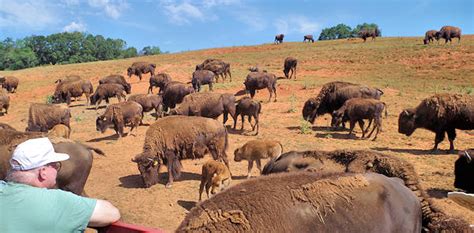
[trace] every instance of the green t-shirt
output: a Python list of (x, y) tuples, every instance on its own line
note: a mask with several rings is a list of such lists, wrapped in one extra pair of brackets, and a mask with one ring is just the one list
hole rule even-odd
[(96, 200), (79, 196), (72, 193), (60, 190), (34, 187), (27, 185), (10, 182), (5, 182), (0, 180), (0, 233), (21, 233), (40, 232), (51, 233), (56, 232), (60, 233), (73, 232), (83, 232), (87, 226), (96, 204)]

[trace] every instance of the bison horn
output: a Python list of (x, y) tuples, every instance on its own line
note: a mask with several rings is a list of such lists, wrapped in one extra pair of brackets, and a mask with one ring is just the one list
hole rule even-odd
[(408, 111), (407, 110), (403, 110), (403, 114), (405, 115), (409, 115)]
[(465, 155), (468, 161), (469, 164), (472, 160), (472, 158), (469, 154), (467, 150), (465, 152), (464, 150), (464, 155)]
[(148, 158), (146, 159), (153, 162), (154, 160), (152, 158)]

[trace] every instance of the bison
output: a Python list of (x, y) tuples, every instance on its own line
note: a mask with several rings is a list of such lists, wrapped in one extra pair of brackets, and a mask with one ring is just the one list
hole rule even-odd
[(212, 71), (206, 70), (198, 70), (194, 72), (193, 73), (191, 82), (195, 92), (199, 92), (201, 90), (201, 86), (204, 85), (208, 85), (210, 91), (213, 91), (213, 84), (215, 81), (216, 76)]
[(213, 195), (220, 191), (224, 190), (230, 183), (232, 179), (231, 174), (228, 168), (221, 162), (213, 160), (209, 160), (202, 166), (201, 181), (199, 191), (199, 201), (203, 200), (202, 199), (202, 193), (205, 186), (208, 199), (209, 197), (209, 192), (210, 190), (212, 195)]
[(10, 98), (6, 92), (0, 89), (0, 112), (4, 110), (2, 109), (5, 109), (5, 113), (3, 114), (8, 114), (8, 110), (10, 105)]
[(375, 38), (380, 36), (380, 30), (377, 28), (372, 29), (366, 28), (362, 29), (358, 32), (359, 37), (363, 39), (365, 43), (367, 38), (372, 37), (372, 40), (375, 40)]
[(170, 75), (166, 73), (159, 73), (156, 75), (154, 75), (150, 77), (149, 84), (148, 93), (153, 93), (153, 87), (159, 87), (159, 93), (161, 93), (163, 92), (165, 87), (168, 83), (172, 81), (172, 79)]
[(109, 75), (99, 80), (99, 85), (103, 84), (112, 83), (118, 84), (123, 86), (124, 89), (127, 94), (131, 94), (131, 86), (130, 84), (126, 82), (125, 77), (121, 75)]
[(25, 131), (31, 131), (48, 132), (48, 130), (52, 129), (55, 125), (59, 124), (63, 124), (70, 127), (70, 122), (71, 114), (70, 110), (67, 106), (63, 105), (59, 105), (36, 103), (32, 103), (29, 108), (29, 112), (28, 125)]
[(347, 82), (336, 81), (324, 84), (316, 98), (311, 98), (306, 101), (303, 108), (302, 112), (303, 118), (313, 124), (317, 117), (323, 115), (327, 113), (331, 113), (336, 110), (340, 108), (344, 104), (346, 100), (353, 98), (365, 98), (380, 99), (383, 94), (383, 91), (377, 88), (372, 88), (365, 86), (360, 85)]
[(218, 77), (220, 77), (225, 81), (229, 75), (230, 79), (230, 82), (232, 82), (232, 77), (230, 68), (230, 64), (223, 61), (219, 59), (215, 59), (209, 58), (211, 59), (206, 59), (203, 63), (196, 65), (196, 71), (199, 70), (208, 70), (213, 72), (216, 76), (216, 82), (218, 82)]
[(245, 81), (244, 83), (246, 91), (250, 93), (251, 98), (255, 97), (256, 90), (267, 88), (270, 94), (268, 101), (269, 103), (270, 101), (273, 93), (275, 96), (274, 100), (276, 103), (277, 99), (276, 89), (277, 83), (277, 79), (275, 75), (270, 73), (262, 72), (250, 72), (247, 76)]
[(323, 232), (408, 232), (417, 233), (422, 231), (421, 205), (415, 194), (403, 185), (400, 179), (387, 177), (376, 173), (358, 174), (336, 173), (327, 173), (319, 174), (307, 172), (291, 173), (265, 176), (243, 182), (231, 187), (194, 207), (187, 215), (178, 228), (176, 232)]
[(70, 137), (71, 129), (67, 126), (63, 124), (57, 124), (59, 125), (55, 125), (48, 133), (48, 137), (61, 137), (67, 139), (71, 138)]
[(105, 100), (108, 105), (109, 101), (109, 98), (113, 97), (117, 97), (117, 98), (120, 103), (123, 97), (124, 101), (126, 97), (124, 88), (122, 85), (113, 83), (105, 83), (107, 84), (102, 84), (98, 86), (95, 92), (90, 98), (90, 104), (95, 105), (96, 105), (96, 109), (98, 109), (98, 107), (104, 98)]
[(172, 109), (174, 108), (183, 101), (183, 98), (187, 95), (194, 92), (194, 90), (192, 87), (186, 86), (186, 84), (179, 82), (173, 81), (168, 83), (165, 87), (165, 89), (162, 95), (163, 99), (163, 109), (166, 113), (170, 107)]
[(408, 136), (412, 135), (417, 128), (423, 128), (431, 131), (435, 133), (435, 144), (431, 151), (433, 153), (437, 151), (439, 143), (443, 141), (445, 137), (445, 133), (447, 133), (450, 144), (449, 152), (454, 154), (454, 142), (456, 135), (455, 129), (470, 130), (474, 129), (474, 97), (469, 95), (451, 94), (438, 94), (425, 99), (415, 108), (411, 108), (405, 109), (400, 113), (398, 123), (399, 123), (398, 132)]
[(255, 123), (252, 127), (252, 131), (256, 130), (256, 134), (254, 135), (258, 135), (259, 131), (259, 116), (261, 112), (261, 103), (252, 99), (252, 98), (248, 97), (244, 97), (237, 102), (236, 109), (235, 119), (233, 128), (235, 131), (238, 116), (241, 115), (241, 123), (242, 121), (241, 130), (245, 129), (244, 128), (244, 117), (248, 115), (248, 120), (251, 125), (251, 118), (253, 117), (255, 121)]
[(7, 76), (5, 77), (0, 77), (0, 83), (2, 87), (3, 88), (7, 90), (7, 91), (11, 93), (15, 93), (17, 89), (19, 83), (19, 79), (13, 76)]
[(473, 161), (474, 151), (472, 148), (471, 150), (459, 151), (459, 157), (455, 163), (454, 172), (455, 176), (454, 187), (464, 190), (469, 193), (474, 193), (474, 182), (472, 182), (474, 179), (474, 163)]
[(203, 158), (206, 153), (210, 152), (214, 160), (218, 160), (223, 161), (229, 169), (229, 165), (226, 152), (228, 144), (227, 132), (225, 127), (220, 122), (208, 118), (191, 116), (172, 116), (159, 119), (149, 127), (146, 133), (143, 152), (132, 159), (137, 165), (144, 183), (147, 188), (159, 182), (158, 175), (161, 165), (165, 164), (168, 168), (168, 181), (166, 185), (167, 189), (171, 187), (174, 179), (179, 178), (181, 171), (181, 164), (180, 160), (187, 159)]
[(457, 27), (451, 26), (443, 26), (440, 30), (436, 35), (436, 38), (437, 40), (441, 38), (445, 39), (445, 45), (449, 40), (450, 44), (452, 42), (452, 38), (458, 38), (458, 43), (460, 42), (461, 38), (461, 29)]
[(277, 34), (275, 37), (274, 44), (278, 44), (281, 43), (279, 44), (283, 43), (284, 35), (285, 34)]
[(143, 109), (141, 105), (133, 101), (126, 101), (120, 103), (112, 104), (107, 107), (105, 111), (102, 115), (97, 117), (96, 122), (96, 130), (104, 133), (109, 126), (113, 125), (116, 133), (119, 137), (123, 137), (124, 133), (123, 131), (125, 126), (131, 126), (130, 133), (132, 132), (134, 128), (137, 128), (142, 120), (143, 116)]
[(163, 105), (163, 100), (161, 95), (145, 94), (137, 94), (130, 96), (127, 101), (134, 101), (141, 105), (143, 109), (143, 113), (152, 111), (154, 108), (155, 112), (156, 116), (155, 115), (155, 120), (163, 116), (163, 111), (162, 113)]
[[(287, 79), (291, 79), (294, 74), (294, 80), (296, 80), (296, 75), (297, 59), (293, 57), (287, 57), (284, 62), (284, 68), (283, 73), (284, 71), (285, 76)], [(290, 72), (291, 70), (291, 74), (289, 74)]]
[(435, 38), (438, 42), (439, 38), (437, 36), (438, 33), (440, 33), (436, 30), (430, 30), (425, 33), (425, 37), (423, 41), (425, 45), (426, 44), (431, 43)]
[(235, 97), (233, 94), (223, 93), (225, 94), (215, 93), (193, 93), (188, 95), (184, 97), (182, 103), (169, 113), (172, 115), (176, 115), (199, 116), (206, 117), (216, 119), (223, 114), (223, 124), (225, 124), (228, 119), (229, 114), (236, 122), (236, 114)]
[(310, 42), (314, 43), (314, 40), (313, 35), (305, 35), (304, 38), (303, 42)]
[(155, 72), (156, 64), (145, 62), (134, 62), (127, 70), (127, 75), (128, 75), (130, 79), (132, 75), (138, 75), (140, 82), (142, 78), (142, 74), (150, 73), (152, 77), (155, 73), (153, 72)]
[(279, 141), (271, 140), (251, 140), (244, 144), (242, 147), (235, 149), (234, 154), (234, 161), (239, 162), (243, 160), (248, 160), (248, 169), (247, 178), (250, 178), (251, 172), (253, 165), (254, 161), (255, 161), (258, 169), (261, 174), (261, 159), (264, 159), (277, 157), (282, 154), (283, 150), (283, 146)]
[(56, 87), (56, 89), (53, 95), (53, 103), (65, 103), (69, 106), (71, 102), (71, 97), (81, 97), (84, 93), (86, 97), (86, 102), (88, 106), (90, 104), (89, 100), (90, 96), (93, 92), (93, 87), (91, 82), (87, 80), (76, 80), (78, 81), (63, 82), (59, 82)]

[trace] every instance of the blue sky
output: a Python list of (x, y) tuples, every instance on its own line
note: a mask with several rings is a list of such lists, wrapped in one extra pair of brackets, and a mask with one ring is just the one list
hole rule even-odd
[(423, 36), (425, 31), (432, 29), (438, 29), (444, 25), (460, 26), (464, 34), (474, 34), (474, 0), (363, 0), (359, 1), (341, 0), (296, 0), (290, 1), (268, 0), (203, 0), (199, 1), (179, 0), (0, 0), (0, 40), (10, 37), (17, 39), (32, 35), (46, 35), (66, 31), (80, 31), (112, 38), (119, 38), (125, 40), (128, 46), (135, 46), (138, 50), (148, 45), (158, 46), (164, 51), (175, 52), (208, 48), (259, 44), (272, 42), (275, 34), (285, 33), (285, 41), (302, 41), (304, 34), (312, 34), (317, 38), (322, 29), (343, 23), (352, 27), (365, 22), (378, 24), (382, 31), (383, 36)]

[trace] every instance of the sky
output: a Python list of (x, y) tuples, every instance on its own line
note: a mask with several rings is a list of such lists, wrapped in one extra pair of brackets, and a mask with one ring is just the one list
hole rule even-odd
[(68, 31), (78, 31), (126, 41), (128, 46), (132, 46), (140, 50), (146, 46), (159, 46), (162, 51), (177, 52), (199, 49), (272, 43), (275, 35), (281, 33), (285, 34), (285, 41), (302, 41), (305, 34), (312, 34), (317, 39), (322, 29), (343, 23), (353, 28), (358, 24), (367, 23), (376, 23), (382, 31), (382, 35), (391, 37), (408, 36), (423, 36), (427, 30), (438, 29), (445, 25), (459, 26), (464, 34), (474, 34), (474, 0), (301, 0), (284, 1), (276, 0), (144, 0), (0, 0), (0, 40), (7, 38), (19, 39), (33, 35), (46, 35)]

